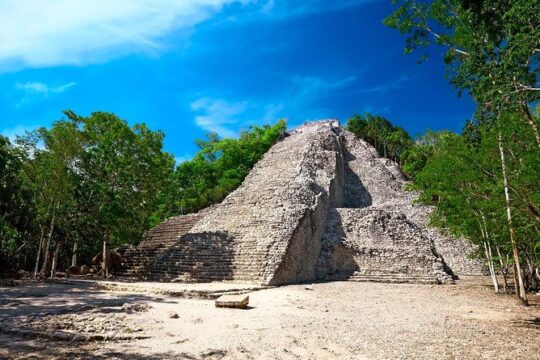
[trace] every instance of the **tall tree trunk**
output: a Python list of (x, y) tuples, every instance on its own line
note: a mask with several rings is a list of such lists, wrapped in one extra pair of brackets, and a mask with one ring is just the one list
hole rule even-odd
[(531, 127), (533, 133), (535, 137), (538, 146), (540, 149), (540, 132), (536, 123), (536, 121), (530, 112), (527, 104), (524, 100), (521, 105), (522, 108), (522, 112), (525, 117), (526, 120)]
[(109, 230), (105, 228), (105, 233), (103, 239), (102, 260), (102, 270), (103, 276), (104, 278), (108, 277), (109, 273), (108, 254), (108, 244)]
[(44, 255), (44, 260), (42, 266), (41, 273), (43, 277), (45, 277), (49, 261), (50, 256), (49, 255), (49, 248), (51, 239), (53, 234), (56, 216), (56, 206), (53, 210), (53, 212), (51, 222), (49, 228), (49, 232), (47, 237), (46, 244), (44, 250), (45, 254)]
[(513, 264), (513, 271), (514, 285), (515, 293), (517, 298), (520, 299), (520, 296), (518, 282), (516, 266), (517, 265)]
[(40, 237), (37, 255), (34, 270), (34, 278), (36, 278), (38, 273), (40, 260), (41, 256), (42, 249), (43, 245), (44, 235), (44, 227), (42, 226), (40, 226)]
[[(501, 163), (502, 167), (504, 190), (506, 207), (507, 217), (513, 254), (516, 270), (516, 274), (518, 282), (516, 285), (516, 293), (519, 292), (519, 296), (522, 301), (525, 305), (528, 305), (527, 295), (525, 290), (524, 283), (523, 275), (520, 263), (520, 257), (519, 250), (517, 244), (515, 232), (512, 219), (511, 204), (508, 187), (508, 179), (506, 169), (504, 150), (502, 140), (502, 136), (500, 132), (499, 133), (498, 140)], [(519, 286), (519, 291), (518, 291), (517, 286)]]
[(484, 250), (490, 274), (494, 287), (495, 292), (498, 293), (499, 291), (499, 287), (495, 271), (492, 257), (488, 250), (488, 245), (487, 241), (484, 241), (483, 246), (484, 244)]
[(507, 267), (502, 259), (502, 256), (500, 251), (499, 246), (496, 246), (497, 253), (499, 258), (499, 261), (501, 269), (501, 273), (503, 277), (503, 289), (504, 293), (508, 293), (507, 271)]
[(56, 271), (58, 258), (58, 255), (61, 244), (60, 242), (57, 242), (55, 249), (54, 255), (52, 261), (51, 271), (50, 275), (50, 279), (54, 279), (56, 275)]
[(71, 262), (71, 266), (77, 266), (78, 245), (78, 239), (76, 235), (75, 238), (73, 246), (72, 257)]
[(494, 287), (495, 292), (498, 293), (499, 291), (499, 286), (496, 275), (491, 248), (489, 241), (489, 234), (486, 223), (485, 217), (480, 210), (481, 218), (480, 227), (481, 233), (485, 240), (483, 244), (484, 246), (485, 254), (488, 266)]

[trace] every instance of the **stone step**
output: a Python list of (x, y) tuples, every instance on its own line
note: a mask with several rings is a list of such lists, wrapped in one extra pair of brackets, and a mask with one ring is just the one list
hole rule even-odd
[(440, 284), (436, 277), (427, 275), (420, 274), (416, 275), (412, 274), (392, 273), (380, 273), (366, 274), (354, 273), (348, 276), (344, 274), (332, 277), (337, 280), (343, 280), (361, 282), (370, 282), (393, 283), (400, 283), (423, 284)]

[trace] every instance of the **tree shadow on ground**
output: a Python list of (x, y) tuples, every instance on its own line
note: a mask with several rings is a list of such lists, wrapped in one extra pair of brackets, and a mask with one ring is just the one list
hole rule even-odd
[[(17, 288), (6, 289), (0, 293), (0, 359), (130, 359), (141, 360), (164, 359), (219, 359), (226, 355), (221, 349), (209, 354), (171, 353), (144, 354), (122, 353), (117, 351), (105, 350), (100, 347), (101, 341), (80, 342), (67, 340), (60, 341), (39, 335), (39, 331), (44, 331), (41, 323), (48, 318), (68, 314), (97, 315), (97, 316), (120, 312), (130, 313), (144, 310), (131, 310), (133, 305), (144, 304), (148, 302), (171, 303), (177, 303), (173, 300), (153, 295), (116, 292), (110, 292), (94, 288), (90, 285), (82, 284), (73, 285), (50, 283), (25, 283)], [(10, 330), (13, 326), (33, 333), (14, 333)], [(50, 329), (51, 333), (64, 328)], [(127, 310), (121, 306), (128, 304)], [(107, 340), (124, 342), (125, 340)], [(33, 322), (27, 320), (32, 318)]]
[(176, 353), (174, 352), (168, 352), (149, 354), (131, 353), (124, 353), (119, 351), (105, 350), (100, 349), (100, 343), (82, 344), (72, 343), (66, 342), (40, 341), (24, 339), (12, 336), (0, 335), (0, 359), (23, 359), (48, 360), (52, 359), (109, 360), (152, 360), (175, 359), (197, 360), (202, 359), (221, 359), (226, 357), (228, 351), (219, 349), (211, 350), (202, 353), (196, 354), (185, 352)]
[(19, 316), (33, 316), (56, 315), (92, 310), (98, 310), (102, 308), (118, 307), (124, 304), (133, 304), (151, 302), (174, 303), (171, 299), (145, 294), (125, 293), (119, 292), (113, 293), (94, 288), (90, 285), (82, 284), (72, 285), (48, 283), (28, 283), (15, 288), (6, 289), (0, 292), (0, 319), (12, 318)]

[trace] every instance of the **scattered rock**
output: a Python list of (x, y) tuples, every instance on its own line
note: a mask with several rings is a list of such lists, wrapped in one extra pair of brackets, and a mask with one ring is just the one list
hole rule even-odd
[(85, 275), (89, 273), (90, 273), (90, 267), (86, 266), (88, 265), (83, 265), (82, 267), (81, 265), (80, 271), (80, 275)]
[(76, 342), (80, 341), (84, 341), (86, 340), (86, 336), (80, 333), (78, 333), (73, 336), (72, 341)]
[(314, 290), (313, 286), (311, 285), (306, 285), (305, 288), (305, 290)]
[(210, 350), (203, 352), (200, 353), (200, 355), (202, 359), (220, 359), (224, 358), (227, 354), (227, 352), (226, 350), (216, 349), (210, 349)]
[(12, 279), (6, 279), (4, 280), (0, 280), (0, 287), (15, 287), (21, 284), (17, 281)]
[(179, 318), (179, 315), (177, 313), (173, 312), (169, 312), (168, 316), (170, 317), (168, 318), (177, 319)]
[(137, 304), (139, 303), (132, 304), (128, 303), (124, 303), (122, 306), (122, 310), (128, 312), (128, 313), (137, 312), (145, 312), (152, 307), (150, 305), (146, 304)]
[(70, 266), (68, 269), (68, 274), (71, 275), (80, 275), (81, 271), (81, 269), (77, 266)]

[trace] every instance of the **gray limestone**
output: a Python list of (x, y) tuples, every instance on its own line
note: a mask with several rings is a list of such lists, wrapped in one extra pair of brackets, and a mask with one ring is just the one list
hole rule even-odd
[(244, 294), (238, 294), (236, 295), (223, 295), (219, 297), (219, 298), (215, 300), (215, 307), (235, 308), (244, 309), (248, 307), (249, 301), (249, 296)]
[(439, 283), (450, 281), (455, 274), (475, 274), (483, 272), (480, 263), (467, 257), (474, 249), (463, 239), (453, 239), (427, 226), (430, 209), (414, 203), (417, 194), (405, 191), (406, 180), (393, 161), (380, 157), (372, 146), (341, 129), (337, 120), (327, 120), (304, 124), (272, 147), (255, 166), (240, 187), (227, 196), (223, 202), (196, 214), (174, 217), (155, 227), (137, 248), (123, 249), (125, 265), (120, 274), (168, 281), (201, 282), (230, 280), (270, 285), (337, 279), (398, 282)]

